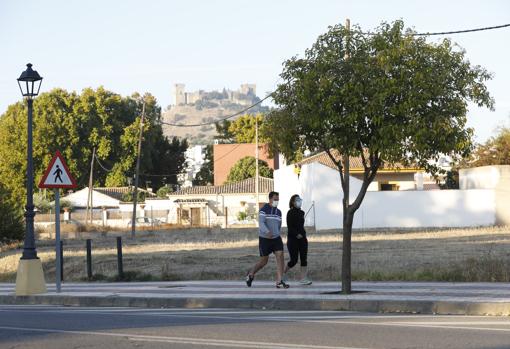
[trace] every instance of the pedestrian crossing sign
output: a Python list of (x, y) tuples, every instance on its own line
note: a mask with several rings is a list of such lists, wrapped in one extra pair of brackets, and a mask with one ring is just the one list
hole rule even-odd
[(52, 159), (39, 184), (38, 188), (74, 188), (77, 186), (75, 180), (72, 176), (60, 152), (58, 150)]

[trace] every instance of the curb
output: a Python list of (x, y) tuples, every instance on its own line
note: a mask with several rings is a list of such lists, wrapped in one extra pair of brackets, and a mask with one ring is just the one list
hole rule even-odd
[(213, 308), (218, 308), (272, 310), (281, 310), (296, 311), (300, 310), (315, 311), (348, 311), (382, 313), (404, 313), (450, 315), (471, 315), (510, 316), (510, 302), (490, 302), (448, 301), (390, 300), (363, 300), (347, 299), (325, 300), (295, 299), (257, 299), (251, 298), (237, 299), (206, 297), (172, 298), (157, 298), (118, 296), (97, 297), (93, 296), (78, 296), (40, 295), (28, 296), (0, 295), (0, 305), (53, 305), (83, 307), (122, 307), (145, 308), (186, 308), (190, 309)]

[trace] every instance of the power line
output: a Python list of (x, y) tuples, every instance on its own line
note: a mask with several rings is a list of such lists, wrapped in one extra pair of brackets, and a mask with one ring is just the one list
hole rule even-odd
[[(220, 122), (233, 118), (242, 114), (256, 106), (260, 104), (274, 94), (274, 90), (265, 97), (259, 101), (236, 113), (216, 120), (211, 122), (202, 123), (194, 124), (181, 124), (165, 122), (160, 120), (160, 124), (176, 127), (198, 127), (211, 125)], [(499, 29), (510, 27), (510, 23), (501, 25), (486, 27), (452, 31), (442, 32), (411, 33), (408, 35), (415, 36), (434, 36), (466, 33), (484, 31)], [(366, 35), (376, 35), (379, 33), (367, 32), (361, 32), (361, 34)]]
[[(408, 35), (415, 36), (435, 36), (442, 35), (459, 34), (473, 32), (485, 31), (489, 30), (500, 29), (508, 27), (510, 27), (510, 22), (509, 24), (505, 24), (496, 26), (477, 28), (462, 30), (451, 31), (443, 32), (437, 32), (415, 33), (411, 33)], [(367, 32), (361, 32), (362, 34), (367, 35), (376, 35), (379, 33)]]
[(267, 99), (272, 96), (274, 92), (272, 92), (259, 101), (234, 114), (219, 119), (214, 121), (210, 122), (195, 124), (182, 124), (170, 123), (162, 121), (158, 121), (162, 124), (175, 127), (195, 127), (206, 126), (214, 124), (218, 122), (224, 121), (235, 117), (242, 114), (256, 106), (260, 104)]
[(101, 168), (107, 172), (109, 172), (113, 171), (113, 167), (112, 169), (107, 169), (99, 160), (97, 156), (96, 155), (95, 159), (98, 164)]

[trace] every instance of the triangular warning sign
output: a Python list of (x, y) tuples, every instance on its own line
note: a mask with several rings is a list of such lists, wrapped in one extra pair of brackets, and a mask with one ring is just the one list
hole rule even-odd
[(39, 184), (39, 188), (74, 188), (77, 186), (75, 180), (72, 176), (60, 152), (58, 150), (52, 159)]

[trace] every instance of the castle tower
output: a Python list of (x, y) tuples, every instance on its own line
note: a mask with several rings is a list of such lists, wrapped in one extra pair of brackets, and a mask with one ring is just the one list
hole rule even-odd
[(173, 99), (174, 105), (186, 104), (185, 85), (186, 84), (175, 84), (174, 87), (174, 94)]
[(240, 92), (246, 95), (251, 94), (254, 96), (256, 96), (256, 84), (241, 84)]

